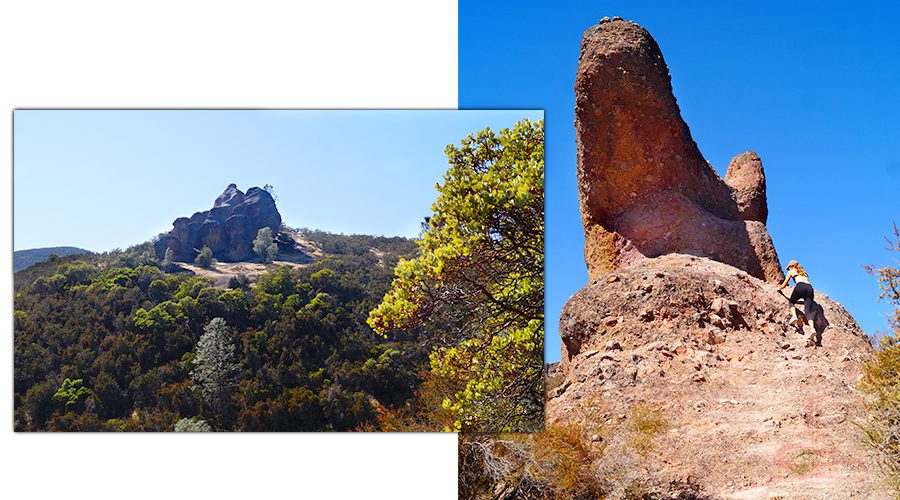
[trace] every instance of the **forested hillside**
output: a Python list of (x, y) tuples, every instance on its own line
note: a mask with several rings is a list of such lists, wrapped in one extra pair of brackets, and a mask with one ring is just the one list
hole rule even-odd
[[(270, 266), (253, 287), (245, 280), (233, 280), (234, 289), (214, 288), (211, 280), (185, 272), (164, 272), (146, 243), (117, 254), (79, 254), (40, 263), (15, 274), (14, 353), (14, 425), (16, 431), (159, 431), (180, 430), (299, 431), (353, 430), (375, 422), (382, 408), (399, 407), (412, 398), (420, 381), (418, 371), (427, 366), (427, 342), (416, 333), (393, 336), (388, 340), (374, 334), (364, 320), (391, 287), (394, 267), (401, 257), (416, 257), (416, 242), (402, 238), (350, 236), (303, 230), (306, 239), (319, 247), (324, 256), (304, 267)], [(216, 349), (200, 338), (217, 338)]]

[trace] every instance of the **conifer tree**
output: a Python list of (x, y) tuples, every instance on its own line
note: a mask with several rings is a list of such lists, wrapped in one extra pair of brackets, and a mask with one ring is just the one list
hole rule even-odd
[(195, 360), (195, 368), (190, 372), (190, 376), (201, 390), (204, 397), (211, 407), (220, 413), (225, 413), (229, 406), (230, 391), (238, 382), (237, 377), (239, 370), (239, 365), (234, 362), (234, 352), (235, 348), (229, 337), (224, 318), (215, 318), (204, 328), (204, 332), (197, 345), (197, 352)]

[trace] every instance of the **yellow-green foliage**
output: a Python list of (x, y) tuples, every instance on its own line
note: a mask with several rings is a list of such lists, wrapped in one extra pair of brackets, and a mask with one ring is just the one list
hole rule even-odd
[[(900, 339), (900, 270), (887, 266), (878, 269), (873, 266), (864, 266), (868, 273), (877, 276), (882, 293), (879, 299), (887, 298), (894, 306), (893, 314), (889, 319), (892, 333), (882, 333), (875, 348), (875, 359), (866, 365), (865, 372), (861, 387), (873, 397), (867, 406), (868, 420), (863, 426), (864, 442), (873, 452), (886, 482), (900, 498)], [(900, 234), (895, 222), (894, 231), (895, 242), (888, 239), (889, 250), (900, 251)]]
[(543, 277), (544, 195), (543, 122), (523, 121), (497, 134), (488, 129), (466, 137), (458, 148), (452, 145), (445, 149), (451, 166), (438, 188), (439, 194), (419, 244), (420, 256), (398, 262), (391, 290), (369, 315), (368, 324), (386, 339), (392, 334), (411, 331), (423, 326), (447, 345), (430, 353), (431, 373), (462, 389), (445, 397), (442, 406), (458, 416), (445, 430), (522, 432), (539, 430), (543, 422), (543, 394), (542, 377), (544, 281)]

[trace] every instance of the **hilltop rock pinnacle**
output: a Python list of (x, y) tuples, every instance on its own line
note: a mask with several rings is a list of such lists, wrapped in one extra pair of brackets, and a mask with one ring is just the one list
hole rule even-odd
[(208, 246), (216, 259), (226, 262), (237, 262), (249, 260), (253, 257), (252, 243), (261, 227), (271, 227), (274, 236), (279, 231), (281, 224), (281, 217), (274, 200), (268, 192), (258, 187), (251, 187), (245, 194), (232, 183), (216, 199), (213, 206), (210, 210), (195, 213), (190, 217), (180, 217), (173, 222), (173, 229), (157, 241), (154, 246), (157, 258), (163, 259), (168, 248), (172, 248), (175, 261), (192, 262), (203, 246)]

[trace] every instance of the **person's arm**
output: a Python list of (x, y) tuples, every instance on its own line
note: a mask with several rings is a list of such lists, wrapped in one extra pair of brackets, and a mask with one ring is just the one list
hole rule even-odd
[(784, 282), (778, 287), (777, 291), (784, 289), (787, 285), (791, 277), (795, 276), (798, 273), (793, 269), (791, 269), (786, 276)]

